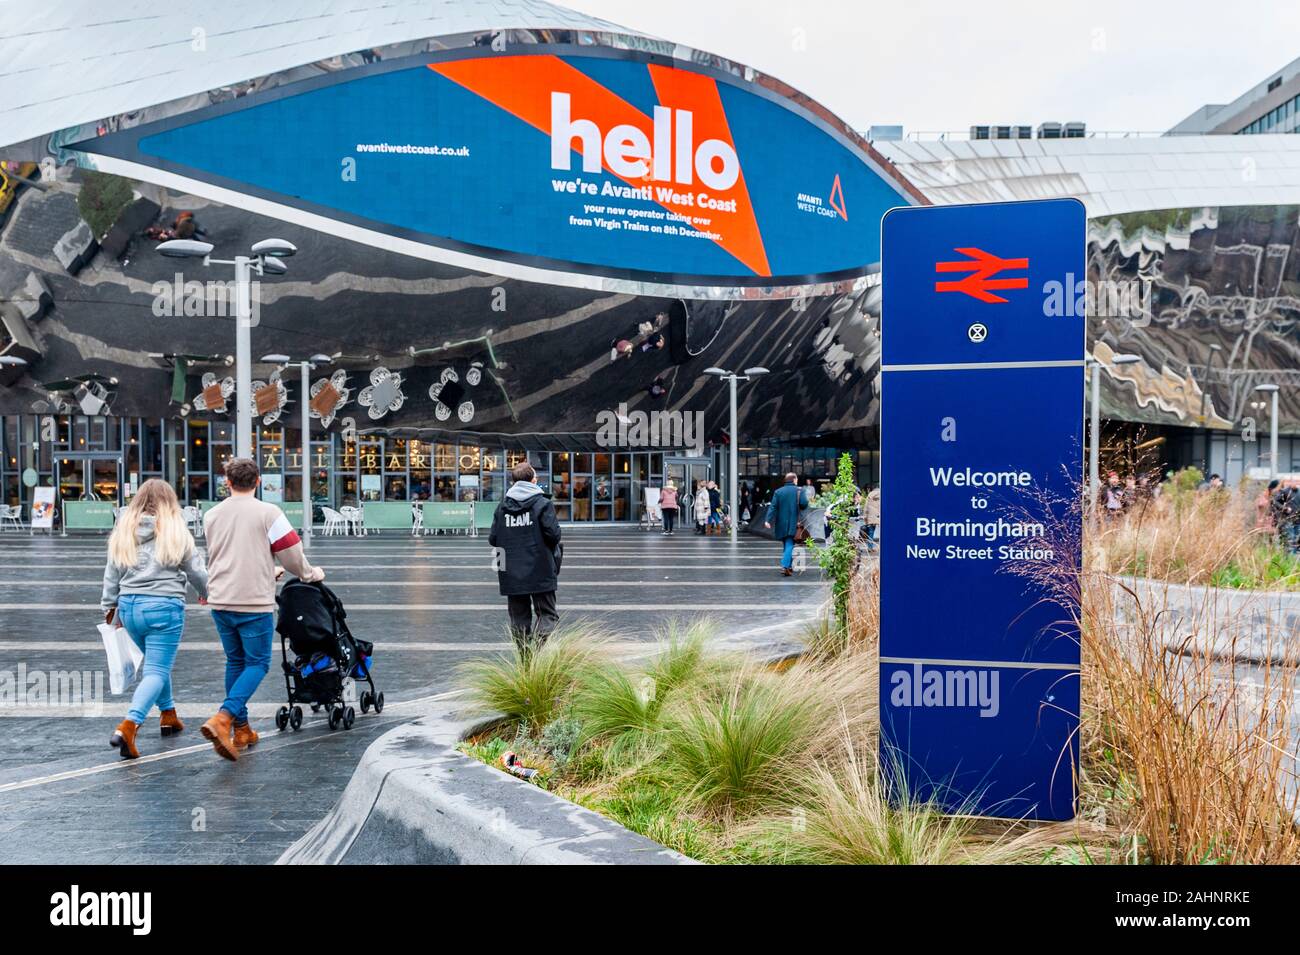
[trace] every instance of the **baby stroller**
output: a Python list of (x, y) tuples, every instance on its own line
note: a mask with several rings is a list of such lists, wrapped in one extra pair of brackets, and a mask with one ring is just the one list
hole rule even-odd
[[(324, 584), (291, 579), (282, 587), (277, 599), (279, 610), (277, 629), (280, 635), (288, 704), (277, 711), (275, 724), (282, 732), (287, 726), (300, 730), (303, 718), (302, 704), (309, 704), (314, 713), (328, 706), (329, 729), (352, 728), (356, 712), (351, 704), (352, 681), (364, 681), (368, 687), (358, 700), (363, 714), (373, 708), (377, 714), (384, 709), (384, 694), (377, 691), (371, 675), (373, 644), (353, 637), (345, 621), (346, 612), (338, 596)], [(296, 655), (291, 663), (288, 657), (290, 647)]]

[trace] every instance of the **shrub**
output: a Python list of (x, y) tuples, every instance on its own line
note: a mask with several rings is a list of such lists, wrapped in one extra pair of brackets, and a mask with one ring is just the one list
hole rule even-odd
[(503, 714), (508, 720), (521, 724), (530, 734), (537, 734), (557, 717), (573, 688), (600, 656), (602, 642), (591, 629), (584, 627), (557, 630), (540, 649), (526, 652), (516, 648), (507, 654), (463, 664), (459, 670), (460, 682), (467, 688), (473, 703)]
[(797, 783), (799, 769), (833, 711), (826, 702), (809, 693), (803, 680), (791, 680), (789, 674), (775, 675), (747, 670), (736, 673), (720, 696), (697, 695), (673, 711), (664, 728), (664, 758), (688, 803), (716, 812), (727, 814), (751, 811), (786, 798)]
[(719, 669), (720, 661), (715, 657), (711, 658), (706, 651), (708, 641), (714, 637), (714, 625), (702, 620), (694, 621), (684, 627), (674, 619), (657, 632), (658, 650), (647, 673), (654, 682), (656, 696), (660, 698), (682, 687), (710, 676)]
[(600, 738), (618, 739), (627, 735), (642, 736), (656, 727), (659, 710), (659, 702), (652, 679), (647, 676), (638, 679), (617, 662), (603, 661), (585, 670), (581, 684), (575, 687), (573, 710), (582, 727), (582, 738), (584, 742)]
[(842, 748), (835, 762), (819, 761), (809, 769), (803, 803), (790, 809), (788, 815), (763, 821), (762, 830), (786, 844), (787, 861), (812, 864), (899, 865), (965, 864), (1041, 860), (1050, 848), (1068, 837), (1069, 827), (1041, 827), (1015, 838), (1005, 830), (989, 840), (977, 837), (982, 824), (968, 815), (947, 814), (932, 804), (920, 802), (908, 795), (899, 781), (883, 787), (879, 778), (878, 763), (861, 744), (856, 744), (850, 727), (842, 727)]
[(563, 770), (577, 751), (582, 737), (581, 723), (573, 716), (560, 716), (544, 726), (539, 739), (540, 746), (552, 757), (557, 768)]
[(102, 239), (132, 199), (133, 193), (130, 182), (124, 178), (89, 170), (85, 175), (77, 199), (79, 212), (90, 227), (95, 238)]
[(857, 558), (857, 548), (850, 535), (851, 516), (859, 492), (854, 482), (853, 471), (853, 456), (846, 451), (840, 458), (827, 509), (830, 537), (824, 546), (811, 545), (821, 568), (831, 583), (831, 601), (836, 629), (846, 634), (849, 627), (849, 605), (850, 584)]

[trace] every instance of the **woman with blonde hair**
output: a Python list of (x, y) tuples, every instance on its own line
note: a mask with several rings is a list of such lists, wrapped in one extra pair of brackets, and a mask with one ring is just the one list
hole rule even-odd
[(145, 481), (120, 516), (109, 539), (101, 602), (108, 624), (116, 619), (144, 654), (141, 680), (135, 691), (126, 719), (117, 726), (109, 742), (125, 760), (139, 757), (135, 735), (154, 704), (158, 704), (162, 737), (182, 732), (184, 726), (177, 715), (172, 695), (171, 672), (183, 631), (187, 579), (203, 601), (207, 596), (207, 574), (172, 487), (158, 478)]

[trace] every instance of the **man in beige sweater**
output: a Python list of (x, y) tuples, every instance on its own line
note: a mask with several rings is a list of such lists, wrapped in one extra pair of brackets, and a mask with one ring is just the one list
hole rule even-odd
[(274, 563), (277, 558), (286, 570), (305, 581), (324, 580), (324, 572), (307, 562), (300, 538), (279, 507), (254, 496), (261, 477), (256, 462), (246, 458), (233, 458), (224, 467), (231, 496), (207, 512), (203, 520), (208, 556), (208, 603), (226, 655), (225, 689), (227, 697), (216, 714), (200, 728), (219, 755), (232, 761), (238, 759), (238, 751), (256, 743), (259, 737), (248, 724), (247, 704), (269, 670), (272, 653), (277, 571)]

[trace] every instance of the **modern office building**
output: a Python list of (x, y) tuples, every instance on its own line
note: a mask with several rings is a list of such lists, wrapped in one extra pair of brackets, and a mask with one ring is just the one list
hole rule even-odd
[(1169, 130), (1169, 135), (1292, 133), (1300, 129), (1300, 57), (1271, 75), (1227, 104), (1205, 104)]

